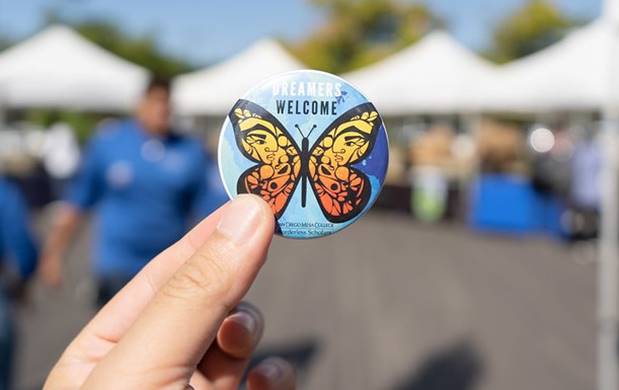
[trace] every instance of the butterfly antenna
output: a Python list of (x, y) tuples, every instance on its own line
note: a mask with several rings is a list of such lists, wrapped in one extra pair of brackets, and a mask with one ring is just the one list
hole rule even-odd
[(305, 137), (300, 128), (298, 124), (295, 124), (296, 129), (297, 129), (303, 138), (305, 138)]
[(310, 136), (313, 131), (317, 126), (318, 125), (314, 124), (311, 129), (307, 136), (308, 137)]

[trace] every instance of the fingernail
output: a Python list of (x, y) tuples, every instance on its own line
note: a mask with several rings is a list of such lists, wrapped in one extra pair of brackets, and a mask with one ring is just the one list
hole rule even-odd
[(236, 243), (241, 243), (252, 236), (260, 220), (261, 206), (258, 199), (251, 195), (242, 195), (231, 201), (227, 206), (217, 227), (218, 231)]
[(266, 362), (261, 364), (258, 370), (263, 376), (267, 378), (271, 381), (275, 381), (279, 379), (282, 375), (282, 371), (280, 367), (277, 363), (273, 362)]
[(230, 319), (235, 322), (242, 326), (250, 334), (254, 337), (258, 334), (258, 325), (256, 319), (249, 313), (242, 311), (238, 311), (231, 316)]

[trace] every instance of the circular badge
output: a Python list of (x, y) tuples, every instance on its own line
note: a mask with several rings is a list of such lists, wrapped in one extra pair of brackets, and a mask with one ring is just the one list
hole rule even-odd
[(301, 70), (282, 74), (266, 80), (251, 90), (233, 106), (224, 123), (220, 137), (218, 154), (220, 174), (227, 192), (231, 198), (243, 193), (252, 193), (261, 197), (271, 206), (277, 222), (277, 232), (287, 238), (311, 238), (325, 236), (341, 230), (359, 219), (372, 205), (380, 193), (388, 165), (388, 142), (385, 126), (376, 108), (354, 87), (339, 77), (319, 71)]

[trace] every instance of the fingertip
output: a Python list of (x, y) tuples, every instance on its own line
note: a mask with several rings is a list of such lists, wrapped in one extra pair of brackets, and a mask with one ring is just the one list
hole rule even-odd
[(249, 390), (286, 390), (295, 389), (296, 386), (295, 371), (292, 365), (283, 359), (276, 357), (272, 357), (266, 359), (248, 373), (248, 386)]
[(232, 357), (239, 359), (246, 359), (250, 357), (259, 341), (262, 335), (264, 327), (264, 320), (262, 315), (256, 307), (248, 303), (241, 303), (223, 322), (217, 334), (217, 341), (221, 350)]
[(223, 211), (222, 216), (217, 226), (217, 230), (228, 240), (238, 245), (247, 244), (257, 237), (261, 240), (272, 236), (273, 230), (274, 218), (270, 208), (266, 202), (255, 195), (242, 194), (229, 202), (225, 207)]

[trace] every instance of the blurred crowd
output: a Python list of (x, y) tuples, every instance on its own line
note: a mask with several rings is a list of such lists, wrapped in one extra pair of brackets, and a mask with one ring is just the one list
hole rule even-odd
[(392, 134), (391, 158), (387, 184), (383, 198), (385, 207), (395, 207), (427, 222), (455, 219), (468, 222), (473, 228), (489, 231), (536, 234), (547, 233), (566, 240), (590, 239), (596, 237), (600, 197), (599, 178), (602, 157), (597, 124), (593, 122), (586, 125), (566, 125), (560, 121), (545, 123), (529, 121), (510, 121), (487, 118), (475, 119), (474, 131), (468, 131), (466, 122), (446, 120), (403, 125), (400, 133)]

